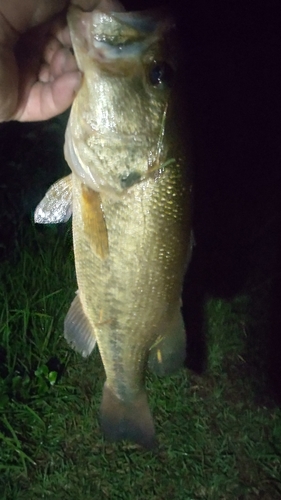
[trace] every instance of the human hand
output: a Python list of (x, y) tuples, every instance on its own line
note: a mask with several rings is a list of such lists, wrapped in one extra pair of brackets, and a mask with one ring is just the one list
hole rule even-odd
[[(9, 120), (30, 121), (44, 120), (52, 117), (62, 112), (70, 106), (76, 92), (80, 86), (81, 74), (78, 70), (75, 59), (71, 51), (71, 41), (66, 23), (65, 10), (70, 0), (0, 0), (0, 122)], [(98, 0), (74, 0), (70, 3), (80, 6), (85, 10), (90, 10), (100, 3)]]

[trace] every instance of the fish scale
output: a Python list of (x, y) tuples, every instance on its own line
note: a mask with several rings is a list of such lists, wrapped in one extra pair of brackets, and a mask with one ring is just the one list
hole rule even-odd
[[(73, 234), (77, 277), (79, 290), (83, 291), (83, 309), (91, 323), (98, 343), (109, 387), (124, 400), (139, 392), (143, 384), (144, 368), (151, 347), (163, 333), (175, 310), (179, 310), (179, 301), (182, 285), (182, 271), (187, 264), (187, 238), (189, 227), (189, 221), (185, 214), (190, 212), (188, 205), (189, 200), (182, 182), (182, 174), (174, 168), (174, 176), (167, 170), (157, 181), (150, 179), (133, 187), (122, 201), (115, 202), (107, 196), (101, 196), (101, 203), (108, 231), (109, 249), (107, 258), (103, 260), (91, 250), (91, 241), (84, 236), (81, 208), (81, 181), (74, 176)], [(104, 324), (99, 327), (101, 310)], [(172, 192), (177, 192), (178, 196), (174, 200)], [(178, 270), (175, 270), (175, 258), (177, 258)], [(170, 200), (167, 195), (169, 188), (171, 192)], [(149, 293), (152, 285), (154, 289), (153, 294)], [(185, 203), (180, 202), (180, 198), (185, 198)]]
[[(155, 445), (154, 422), (149, 408), (145, 388), (145, 375), (147, 367), (159, 375), (167, 375), (182, 366), (185, 356), (185, 332), (181, 311), (181, 294), (184, 275), (190, 259), (192, 246), (191, 217), (191, 189), (189, 153), (180, 128), (180, 106), (175, 104), (178, 98), (177, 87), (176, 47), (171, 20), (146, 13), (115, 13), (99, 12), (85, 13), (73, 6), (69, 10), (68, 19), (75, 55), (84, 78), (73, 104), (67, 127), (65, 143), (65, 155), (72, 171), (71, 175), (53, 185), (35, 211), (35, 220), (42, 223), (66, 221), (72, 208), (75, 263), (78, 292), (64, 321), (64, 335), (68, 342), (84, 356), (90, 355), (97, 341), (105, 371), (106, 379), (103, 392), (100, 415), (102, 431), (109, 440), (128, 439), (149, 448)], [(169, 81), (171, 72), (175, 73), (174, 83)], [(167, 67), (167, 82), (163, 76)]]

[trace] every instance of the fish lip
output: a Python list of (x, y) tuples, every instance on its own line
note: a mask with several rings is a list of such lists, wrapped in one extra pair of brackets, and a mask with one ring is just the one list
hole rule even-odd
[[(136, 56), (143, 53), (160, 38), (164, 37), (166, 32), (171, 30), (175, 24), (172, 16), (168, 14), (168, 9), (164, 7), (158, 9), (143, 11), (127, 12), (123, 10), (109, 10), (106, 6), (110, 4), (106, 0), (104, 6), (102, 1), (97, 8), (90, 12), (86, 12), (79, 8), (74, 6), (69, 7), (68, 14), (68, 22), (80, 36), (73, 43), (84, 47), (91, 58), (100, 63), (109, 63), (115, 60), (122, 59), (126, 60), (130, 59), (134, 60)], [(129, 33), (126, 34), (124, 40), (117, 29), (117, 34), (112, 34), (112, 22), (115, 20), (125, 27), (129, 28)], [(104, 25), (104, 31), (98, 32), (98, 26)]]

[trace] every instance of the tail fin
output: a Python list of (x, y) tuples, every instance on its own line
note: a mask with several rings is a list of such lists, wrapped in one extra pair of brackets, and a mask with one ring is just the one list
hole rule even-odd
[(153, 420), (148, 404), (145, 392), (143, 391), (133, 400), (129, 402), (121, 401), (105, 383), (103, 391), (103, 395), (100, 418), (102, 430), (106, 438), (111, 441), (115, 441), (124, 439), (132, 441), (148, 449), (150, 449), (156, 446), (155, 432)]

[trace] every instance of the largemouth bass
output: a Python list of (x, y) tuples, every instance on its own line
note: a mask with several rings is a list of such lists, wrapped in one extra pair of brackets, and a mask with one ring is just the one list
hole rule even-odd
[(169, 374), (183, 365), (185, 354), (185, 330), (181, 313), (181, 293), (184, 274), (190, 258), (192, 242), (191, 229), (191, 203), (188, 154), (181, 133), (180, 105), (177, 101), (177, 49), (174, 23), (169, 17), (158, 18), (156, 14), (94, 11), (88, 14), (75, 7), (69, 9), (68, 19), (74, 51), (79, 67), (84, 74), (83, 83), (73, 103), (66, 131), (65, 157), (73, 173), (54, 184), (36, 209), (35, 221), (41, 223), (54, 223), (66, 221), (73, 214), (73, 236), (78, 292), (65, 319), (64, 336), (84, 357), (90, 355), (97, 341), (106, 375), (100, 414), (101, 426), (106, 437), (112, 440), (128, 439), (149, 448), (155, 444), (155, 431), (144, 385), (147, 366), (159, 375)]

